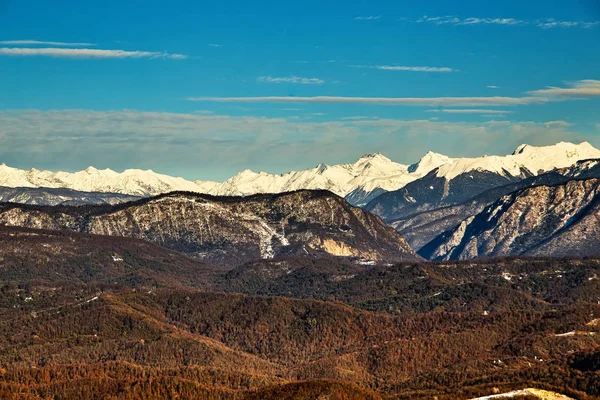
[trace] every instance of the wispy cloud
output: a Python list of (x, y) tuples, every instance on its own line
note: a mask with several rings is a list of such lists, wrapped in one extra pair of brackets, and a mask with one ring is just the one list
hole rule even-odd
[(513, 18), (491, 18), (471, 17), (465, 18), (454, 16), (425, 16), (415, 20), (411, 20), (404, 18), (400, 21), (405, 21), (419, 23), (428, 23), (438, 25), (465, 26), (474, 25), (493, 25), (516, 26), (535, 26), (542, 29), (561, 28), (580, 28), (589, 29), (600, 25), (600, 21), (571, 21), (557, 20), (553, 18), (547, 18), (532, 20), (524, 20)]
[(486, 87), (486, 88), (493, 89), (499, 89), (499, 86), (493, 85), (489, 85), (487, 86)]
[(374, 66), (360, 65), (355, 65), (352, 67), (359, 68), (367, 68), (380, 70), (391, 71), (397, 71), (420, 72), (457, 72), (458, 70), (448, 67), (442, 67), (420, 66), (410, 66), (388, 65), (378, 65)]
[[(268, 96), (246, 97), (188, 97), (187, 100), (194, 101), (228, 103), (306, 103), (329, 104), (352, 104), (375, 105), (402, 106), (458, 107), (493, 107), (541, 104), (557, 101), (577, 100), (592, 97), (600, 96), (600, 80), (592, 80), (588, 79), (570, 83), (568, 88), (549, 87), (544, 89), (527, 92), (525, 96), (517, 97), (496, 96), (470, 97), (363, 97), (329, 96), (297, 97), (293, 96)], [(495, 113), (488, 110), (486, 114)], [(473, 112), (473, 108), (468, 110)]]
[(547, 19), (536, 20), (536, 26), (543, 29), (562, 28), (581, 28), (588, 29), (600, 25), (600, 21), (566, 21), (556, 20), (552, 18)]
[(573, 126), (573, 124), (562, 120), (557, 120), (555, 121), (549, 121), (544, 123), (544, 126), (547, 128), (565, 128)]
[(321, 85), (325, 83), (325, 81), (321, 79), (317, 78), (310, 78), (294, 76), (286, 77), (261, 76), (257, 78), (257, 81), (264, 83), (271, 83), (278, 84), (287, 83), (294, 84), (315, 85)]
[(568, 87), (564, 88), (556, 87), (549, 87), (545, 89), (528, 92), (530, 94), (535, 96), (558, 97), (573, 97), (577, 98), (586, 97), (593, 97), (600, 96), (600, 80), (581, 80), (579, 81), (567, 83)]
[(339, 120), (345, 121), (362, 120), (378, 119), (377, 118), (379, 117), (369, 116), (350, 116), (348, 117), (344, 117)]
[(381, 18), (383, 16), (379, 15), (373, 15), (369, 16), (358, 16), (353, 19), (355, 20), (377, 20)]
[(434, 109), (430, 110), (427, 110), (427, 112), (437, 112), (455, 114), (478, 114), (491, 115), (493, 114), (504, 115), (508, 113), (513, 113), (513, 111), (504, 110), (486, 109)]
[(34, 40), (5, 40), (0, 42), (0, 44), (5, 45), (12, 45), (16, 46), (27, 45), (40, 45), (53, 46), (74, 47), (91, 46), (95, 46), (95, 44), (82, 42), (74, 42), (72, 43), (66, 42), (44, 41)]
[(193, 101), (215, 102), (226, 103), (314, 103), (379, 105), (402, 106), (509, 106), (539, 103), (546, 103), (548, 99), (541, 97), (471, 97), (446, 97), (414, 98), (400, 97), (402, 98), (362, 97), (316, 96), (314, 97), (298, 97), (290, 96), (286, 97), (278, 96), (265, 96), (261, 97), (191, 97), (186, 100)]
[(222, 45), (213, 43), (208, 44), (209, 47), (219, 48), (223, 46)]
[(5, 48), (0, 48), (0, 56), (44, 56), (66, 58), (76, 58), (80, 59), (87, 58), (97, 59), (114, 58), (152, 58), (175, 59), (187, 59), (186, 55), (161, 52), (135, 51), (115, 50), (89, 49), (76, 49), (54, 48)]
[(454, 16), (447, 16), (437, 17), (425, 16), (414, 21), (418, 23), (430, 23), (438, 25), (452, 25), (456, 26), (467, 25), (479, 25), (483, 24), (488, 25), (526, 25), (527, 21), (520, 20), (512, 18), (479, 18), (473, 17), (465, 18), (461, 18)]

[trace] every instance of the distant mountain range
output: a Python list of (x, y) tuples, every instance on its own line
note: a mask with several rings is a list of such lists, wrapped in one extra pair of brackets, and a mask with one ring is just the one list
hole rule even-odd
[(103, 192), (142, 196), (150, 196), (173, 191), (186, 191), (225, 196), (246, 195), (261, 193), (279, 193), (304, 189), (319, 189), (328, 190), (347, 199), (353, 205), (364, 206), (388, 220), (397, 218), (443, 204), (453, 204), (493, 187), (513, 182), (551, 170), (570, 166), (581, 160), (600, 157), (600, 151), (586, 142), (577, 145), (562, 142), (552, 146), (538, 147), (526, 145), (519, 146), (512, 155), (504, 156), (487, 156), (476, 158), (451, 158), (440, 154), (429, 152), (415, 164), (405, 165), (397, 163), (379, 153), (365, 155), (354, 163), (329, 166), (321, 164), (312, 169), (276, 174), (246, 170), (221, 183), (201, 180), (192, 181), (144, 170), (129, 169), (119, 173), (109, 169), (99, 170), (93, 167), (75, 173), (17, 169), (0, 165), (0, 186), (15, 188), (64, 188), (87, 192)]
[(124, 202), (137, 200), (141, 197), (130, 195), (117, 193), (103, 192), (85, 192), (62, 188), (39, 188), (19, 187), (15, 188), (7, 187), (0, 187), (0, 202), (8, 202), (37, 205), (75, 205), (98, 204), (116, 204)]

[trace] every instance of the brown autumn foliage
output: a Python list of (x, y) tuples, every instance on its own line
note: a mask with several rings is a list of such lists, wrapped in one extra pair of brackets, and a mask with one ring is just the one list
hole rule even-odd
[[(320, 399), (465, 399), (529, 386), (560, 392), (577, 399), (600, 398), (600, 335), (596, 335), (600, 315), (598, 281), (600, 263), (593, 259), (501, 259), (468, 263), (436, 264), (416, 263), (364, 269), (333, 259), (289, 259), (251, 264), (229, 272), (198, 262), (170, 250), (131, 239), (5, 228), (0, 233), (0, 398), (15, 399)], [(214, 290), (245, 292), (249, 294), (218, 292)]]

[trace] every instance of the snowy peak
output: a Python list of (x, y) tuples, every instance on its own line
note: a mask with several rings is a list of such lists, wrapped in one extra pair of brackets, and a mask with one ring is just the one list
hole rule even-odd
[(380, 153), (374, 153), (370, 154), (365, 154), (358, 160), (353, 164), (354, 167), (359, 168), (364, 168), (370, 166), (395, 165), (399, 165), (391, 160)]
[(568, 167), (581, 160), (593, 158), (600, 158), (600, 151), (586, 142), (579, 144), (561, 142), (551, 146), (533, 146), (525, 144), (518, 147), (510, 156), (487, 156), (475, 158), (464, 158), (456, 159), (451, 163), (440, 166), (436, 174), (449, 180), (467, 172), (474, 171), (492, 172), (501, 175), (521, 176), (524, 168), (535, 175), (555, 169)]
[(537, 147), (525, 144), (518, 147), (512, 155), (454, 159), (438, 153), (428, 152), (416, 163), (410, 166), (397, 163), (380, 153), (365, 154), (353, 163), (333, 165), (320, 164), (314, 168), (300, 171), (292, 171), (282, 174), (258, 173), (247, 169), (223, 182), (201, 181), (188, 181), (182, 178), (157, 173), (151, 170), (128, 169), (120, 173), (109, 169), (100, 170), (92, 166), (76, 173), (41, 171), (33, 168), (26, 171), (0, 164), (0, 186), (15, 187), (67, 188), (87, 192), (108, 192), (141, 196), (154, 195), (171, 191), (187, 191), (219, 195), (247, 195), (261, 193), (278, 193), (303, 189), (325, 189), (341, 196), (352, 196), (352, 204), (363, 204), (365, 199), (372, 198), (373, 194), (397, 190), (435, 170), (435, 175), (450, 180), (463, 173), (473, 171), (493, 172), (503, 176), (521, 177), (524, 169), (535, 175), (542, 171), (568, 167), (584, 159), (600, 158), (600, 152), (588, 143), (575, 144), (562, 142), (553, 146)]
[(422, 175), (426, 174), (439, 166), (451, 163), (455, 160), (445, 155), (429, 151), (422, 157), (418, 163), (414, 164), (409, 167), (409, 172), (414, 173), (418, 173)]
[(322, 163), (318, 165), (317, 164), (316, 171), (319, 174), (323, 174), (329, 167), (329, 166), (323, 163)]
[(100, 170), (92, 166), (81, 171), (72, 173), (66, 172), (39, 171), (33, 168), (27, 171), (0, 165), (0, 186), (15, 188), (18, 187), (63, 188), (86, 192), (104, 192), (126, 194), (140, 196), (154, 195), (170, 191), (199, 191), (200, 186), (192, 182), (187, 181), (182, 178), (178, 178), (156, 173), (151, 170), (128, 169), (121, 173), (108, 169)]
[(514, 158), (516, 162), (534, 173), (545, 172), (555, 169), (568, 167), (581, 160), (596, 158), (600, 158), (600, 151), (592, 146), (588, 142), (584, 142), (578, 145), (566, 142), (560, 142), (555, 145), (539, 147), (527, 145), (522, 148), (518, 154), (506, 158)]
[(527, 144), (520, 144), (522, 145), (518, 146), (512, 154), (513, 155), (515, 155), (522, 154), (529, 145)]

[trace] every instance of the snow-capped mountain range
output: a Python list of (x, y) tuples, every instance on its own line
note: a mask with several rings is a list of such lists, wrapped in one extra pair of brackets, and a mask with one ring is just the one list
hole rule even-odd
[(246, 170), (223, 182), (203, 181), (191, 181), (158, 173), (148, 170), (129, 169), (120, 173), (109, 169), (99, 170), (93, 167), (75, 173), (43, 171), (35, 169), (23, 170), (0, 165), (0, 186), (11, 187), (30, 187), (65, 188), (89, 192), (109, 192), (140, 196), (155, 195), (172, 191), (187, 191), (219, 195), (247, 195), (259, 193), (278, 193), (302, 189), (325, 189), (346, 198), (355, 205), (363, 205), (379, 194), (400, 189), (409, 183), (421, 178), (435, 170), (435, 175), (450, 180), (469, 171), (490, 172), (505, 176), (521, 176), (524, 168), (533, 175), (554, 169), (568, 167), (583, 159), (600, 158), (600, 151), (586, 142), (575, 144), (562, 142), (552, 146), (538, 147), (527, 145), (519, 146), (513, 154), (505, 156), (486, 156), (475, 158), (452, 158), (430, 151), (415, 164), (405, 165), (397, 163), (379, 153), (365, 155), (354, 163), (334, 165), (321, 164), (312, 169), (276, 174)]

